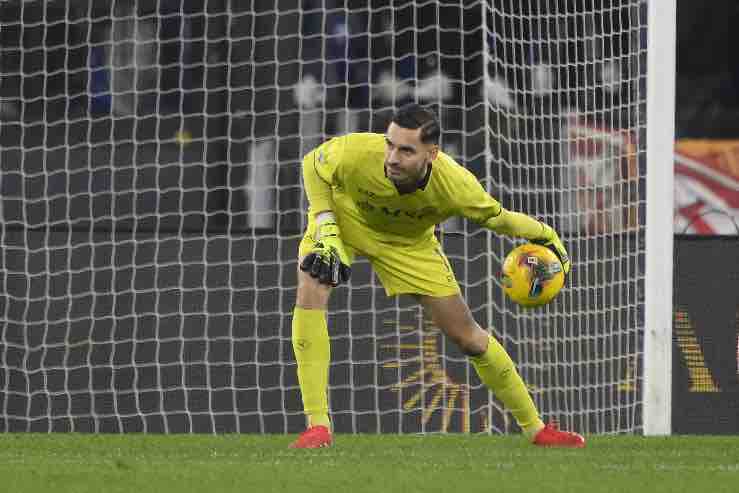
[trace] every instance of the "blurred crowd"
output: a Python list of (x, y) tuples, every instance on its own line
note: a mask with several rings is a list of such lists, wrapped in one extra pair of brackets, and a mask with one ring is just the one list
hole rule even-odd
[[(261, 204), (268, 208), (296, 212), (294, 224), (305, 205), (300, 197), (298, 164), (303, 153), (327, 136), (350, 131), (381, 131), (392, 108), (414, 99), (437, 108), (444, 128), (441, 145), (482, 178), (489, 177), (512, 207), (552, 216), (573, 215), (582, 200), (599, 209), (639, 200), (636, 184), (642, 171), (646, 59), (646, 4), (640, 0), (519, 2), (501, 0), (418, 2), (403, 0), (355, 0), (348, 9), (344, 0), (213, 1), (161, 0), (155, 2), (70, 0), (66, 2), (0, 2), (0, 119), (13, 124), (0, 131), (0, 143), (7, 148), (28, 149), (138, 141), (157, 142), (153, 151), (138, 149), (130, 161), (159, 165), (164, 161), (204, 162), (211, 168), (200, 182), (215, 188), (209, 208), (226, 208), (234, 225), (242, 210)], [(737, 137), (739, 72), (731, 26), (739, 7), (731, 0), (714, 0), (710, 7), (682, 0), (678, 2), (677, 137)], [(637, 218), (627, 207), (616, 220), (599, 217), (575, 218), (565, 229), (609, 230), (629, 227)], [(583, 185), (605, 188), (587, 196), (566, 197), (551, 190)], [(271, 186), (275, 192), (254, 202), (254, 190)], [(30, 132), (35, 123), (60, 132)], [(272, 166), (251, 169), (256, 161)], [(17, 162), (32, 159), (27, 152)]]

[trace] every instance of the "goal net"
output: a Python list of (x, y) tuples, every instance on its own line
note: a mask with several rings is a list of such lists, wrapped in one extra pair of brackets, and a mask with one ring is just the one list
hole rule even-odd
[[(443, 224), (439, 232), (475, 318), (499, 338), (516, 361), (542, 414), (581, 432), (633, 432), (641, 429), (644, 228), (646, 27), (645, 0), (556, 1), (264, 0), (185, 2), (173, 0), (53, 1), (0, 1), (0, 181), (2, 216), (0, 233), (0, 428), (4, 431), (297, 432), (304, 424), (289, 331), (296, 286), (296, 257), (306, 206), (299, 175), (302, 155), (328, 137), (350, 131), (382, 131), (392, 110), (412, 100), (433, 106), (442, 121), (442, 148), (471, 170), (505, 206), (538, 217), (559, 229), (573, 259), (573, 270), (559, 299), (543, 309), (524, 311), (503, 298), (497, 275), (502, 258), (515, 243), (456, 219)], [(350, 286), (334, 290), (329, 319), (332, 348), (330, 407), (337, 432), (515, 432), (515, 424), (480, 382), (466, 359), (410, 299), (388, 299), (366, 261), (358, 260)]]

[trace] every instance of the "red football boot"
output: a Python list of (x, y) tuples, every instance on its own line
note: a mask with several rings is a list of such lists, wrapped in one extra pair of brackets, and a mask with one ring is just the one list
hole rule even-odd
[(550, 447), (583, 448), (585, 445), (585, 439), (579, 434), (572, 432), (559, 430), (557, 422), (550, 422), (535, 435), (533, 443), (540, 446)]
[(332, 435), (328, 427), (319, 425), (310, 427), (299, 436), (294, 442), (289, 445), (289, 448), (300, 449), (310, 449), (328, 447), (332, 445)]

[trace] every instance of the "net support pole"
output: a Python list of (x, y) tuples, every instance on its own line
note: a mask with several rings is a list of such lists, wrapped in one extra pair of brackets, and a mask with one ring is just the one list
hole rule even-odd
[(673, 254), (673, 216), (675, 85), (676, 17), (676, 0), (671, 0), (648, 1), (647, 106), (646, 241), (645, 316), (644, 347), (643, 419), (644, 435), (669, 435), (671, 431), (672, 347), (672, 318)]

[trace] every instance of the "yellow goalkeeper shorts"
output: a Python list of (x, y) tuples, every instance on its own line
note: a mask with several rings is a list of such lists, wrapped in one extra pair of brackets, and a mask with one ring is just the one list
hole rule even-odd
[[(395, 244), (384, 243), (379, 233), (368, 229), (363, 231), (354, 224), (349, 227), (341, 230), (343, 243), (352, 262), (356, 256), (363, 256), (369, 260), (374, 271), (379, 278), (388, 296), (403, 294), (417, 294), (438, 297), (450, 296), (460, 292), (459, 286), (450, 264), (439, 243), (433, 236), (417, 245), (408, 246)], [(299, 258), (305, 257), (314, 246), (315, 224), (311, 218), (299, 246)]]

